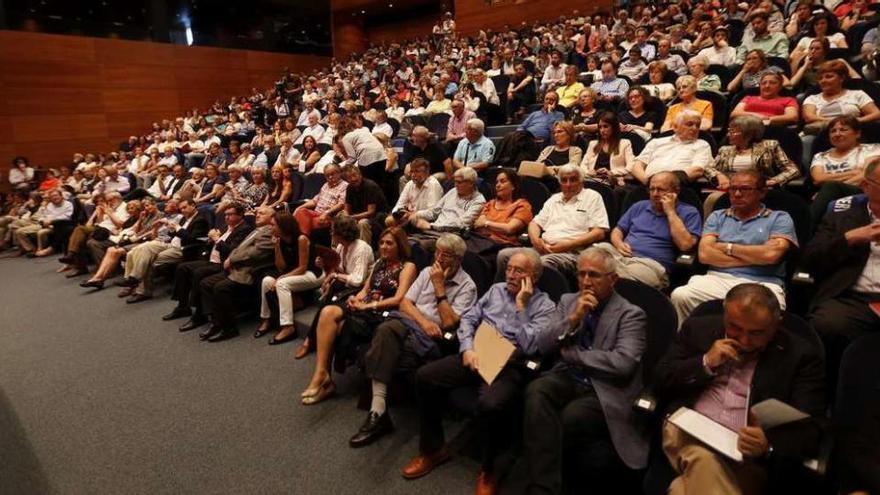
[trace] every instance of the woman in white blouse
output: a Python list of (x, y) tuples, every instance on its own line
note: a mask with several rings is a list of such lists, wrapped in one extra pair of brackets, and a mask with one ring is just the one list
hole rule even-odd
[[(353, 289), (361, 287), (367, 279), (369, 272), (374, 260), (373, 251), (369, 244), (359, 238), (360, 234), (356, 220), (347, 215), (341, 213), (333, 218), (331, 230), (332, 242), (335, 246), (335, 251), (339, 258), (338, 265), (329, 265), (329, 260), (319, 254), (315, 265), (323, 271), (319, 277), (322, 301), (329, 302), (334, 295), (350, 293)], [(316, 325), (318, 318), (316, 317), (309, 334), (295, 354), (295, 359), (301, 359), (312, 351), (315, 347)]]
[(635, 159), (631, 142), (627, 139), (621, 137), (620, 125), (617, 116), (612, 112), (604, 112), (599, 118), (598, 128), (599, 126), (598, 139), (591, 141), (588, 146), (580, 165), (582, 172), (585, 177), (603, 182), (613, 187), (623, 186), (626, 178), (631, 177), (631, 172)]

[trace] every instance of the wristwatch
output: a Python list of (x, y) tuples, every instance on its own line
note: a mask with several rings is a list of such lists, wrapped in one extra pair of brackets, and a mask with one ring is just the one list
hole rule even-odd
[(732, 256), (733, 244), (729, 242), (726, 245), (726, 253), (728, 256)]

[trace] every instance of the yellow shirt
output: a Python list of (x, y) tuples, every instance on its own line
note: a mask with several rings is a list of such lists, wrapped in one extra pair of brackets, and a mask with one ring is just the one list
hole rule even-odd
[(713, 108), (710, 102), (705, 100), (694, 99), (689, 107), (682, 102), (672, 105), (667, 111), (664, 127), (668, 127), (671, 128), (677, 115), (685, 109), (689, 109), (700, 114), (702, 118), (711, 121), (713, 120)]
[(556, 89), (556, 91), (559, 97), (559, 105), (567, 108), (573, 105), (577, 100), (579, 93), (584, 89), (584, 85), (578, 81), (573, 84), (568, 86), (562, 86)]

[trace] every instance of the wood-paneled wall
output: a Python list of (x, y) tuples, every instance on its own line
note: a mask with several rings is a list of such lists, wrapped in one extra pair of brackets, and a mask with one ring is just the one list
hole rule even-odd
[(367, 36), (370, 42), (378, 44), (389, 42), (398, 42), (431, 34), (433, 27), (437, 20), (436, 16), (431, 15), (419, 17), (396, 20), (381, 25), (367, 28)]
[(110, 151), (128, 136), (144, 132), (153, 121), (180, 116), (185, 109), (208, 107), (216, 98), (226, 103), (231, 96), (249, 94), (251, 87), (264, 89), (272, 86), (284, 67), (306, 72), (329, 65), (329, 58), (323, 57), (202, 47), (9, 31), (0, 31), (0, 114), (6, 124), (0, 134), (0, 170), (6, 183), (6, 172), (13, 156), (24, 155), (36, 166), (56, 166), (69, 160), (74, 152)]
[(486, 5), (486, 0), (455, 0), (455, 11), (456, 27), (459, 32), (466, 34), (472, 34), (482, 29), (496, 29), (506, 24), (513, 26), (525, 21), (544, 20), (552, 19), (562, 15), (569, 15), (576, 9), (583, 13), (593, 13), (601, 10), (610, 11), (613, 2), (609, 0), (593, 0), (589, 2), (582, 0), (556, 0), (552, 1), (538, 0), (532, 0), (510, 1), (504, 4), (490, 7)]

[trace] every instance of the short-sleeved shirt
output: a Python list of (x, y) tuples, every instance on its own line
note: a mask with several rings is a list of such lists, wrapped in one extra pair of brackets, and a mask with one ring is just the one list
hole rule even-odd
[(804, 100), (804, 106), (809, 105), (814, 105), (818, 116), (825, 118), (832, 118), (844, 115), (853, 115), (858, 116), (861, 112), (861, 108), (874, 101), (863, 90), (850, 90), (844, 89), (842, 94), (838, 97), (830, 101), (825, 99), (824, 95), (821, 93), (809, 96)]
[[(718, 242), (751, 245), (762, 245), (772, 238), (784, 238), (797, 247), (797, 237), (792, 219), (786, 212), (771, 210), (762, 205), (761, 210), (754, 216), (743, 221), (737, 218), (730, 209), (717, 210), (710, 214), (703, 229), (703, 235), (716, 237)], [(773, 265), (753, 265), (737, 267), (711, 267), (712, 271), (727, 273), (759, 282), (772, 283), (782, 285), (785, 275), (785, 264), (783, 260)]]
[(677, 114), (687, 109), (700, 114), (703, 119), (713, 120), (713, 108), (710, 102), (705, 100), (695, 99), (690, 105), (686, 105), (683, 103), (678, 103), (673, 105), (668, 109), (666, 117), (666, 123), (670, 123), (674, 122)]
[(861, 144), (855, 147), (843, 157), (835, 157), (831, 155), (832, 150), (821, 152), (815, 155), (811, 164), (811, 168), (821, 168), (826, 174), (836, 174), (864, 168), (868, 160), (873, 157), (880, 155), (880, 144)]
[(322, 186), (318, 194), (313, 198), (316, 203), (315, 212), (321, 214), (322, 214), (329, 210), (333, 207), (345, 201), (348, 183), (342, 180), (340, 180), (336, 187), (331, 187), (328, 182)]
[(559, 105), (567, 108), (574, 104), (577, 100), (580, 91), (584, 89), (583, 83), (576, 82), (567, 86), (561, 86), (556, 89), (556, 92), (558, 96), (558, 103)]
[(491, 163), (494, 158), (495, 151), (495, 147), (491, 140), (482, 135), (475, 143), (471, 143), (468, 139), (462, 139), (458, 144), (453, 158), (465, 165), (482, 162)]
[(645, 172), (648, 177), (660, 172), (669, 171), (683, 171), (690, 167), (707, 167), (712, 161), (711, 148), (707, 142), (700, 139), (689, 142), (682, 142), (676, 135), (666, 137), (651, 139), (636, 160), (645, 164)]
[[(497, 200), (491, 200), (484, 205), (481, 215), (485, 215), (488, 221), (493, 222), (506, 223), (515, 218), (521, 221), (525, 227), (532, 220), (533, 216), (531, 205), (524, 199), (521, 198), (502, 208), (497, 207)], [(479, 229), (478, 232), (488, 237), (497, 243), (507, 245), (517, 245), (517, 234), (507, 234), (489, 229)]]
[(385, 196), (381, 188), (371, 179), (363, 178), (361, 186), (356, 189), (350, 184), (347, 186), (345, 194), (345, 202), (350, 208), (352, 214), (364, 213), (368, 208), (369, 204), (376, 204), (376, 212), (387, 212), (387, 204)]
[(424, 150), (414, 145), (406, 146), (403, 161), (407, 164), (418, 158), (422, 158), (428, 161), (431, 174), (444, 172), (444, 162), (447, 157), (446, 153), (440, 145), (429, 141)]
[(555, 243), (573, 238), (583, 234), (593, 228), (609, 229), (609, 223), (607, 213), (601, 195), (595, 191), (585, 188), (578, 195), (565, 202), (563, 193), (556, 193), (547, 200), (539, 213), (533, 221), (543, 229), (542, 238), (545, 242)]
[[(660, 263), (668, 270), (673, 267), (676, 254), (676, 247), (672, 239), (668, 219), (665, 213), (656, 211), (649, 200), (642, 200), (630, 207), (619, 220), (617, 226), (625, 235), (625, 240), (632, 248), (633, 256), (652, 259)], [(702, 222), (699, 211), (691, 205), (679, 201), (676, 205), (676, 212), (690, 234), (696, 238), (700, 237), (702, 230)]]
[(796, 98), (785, 96), (781, 96), (774, 98), (766, 99), (759, 96), (746, 96), (741, 100), (744, 104), (744, 110), (748, 112), (760, 114), (765, 117), (779, 116), (784, 115), (785, 111), (788, 107), (798, 108), (798, 104)]
[[(436, 295), (430, 277), (431, 267), (426, 267), (420, 273), (408, 290), (405, 296), (425, 318), (439, 325), (441, 321), (438, 313)], [(459, 269), (457, 273), (446, 281), (445, 288), (447, 299), (453, 310), (456, 314), (461, 315), (477, 302), (477, 287), (471, 278), (463, 269)], [(414, 347), (419, 356), (432, 355), (439, 355), (439, 349), (434, 341), (422, 331), (418, 324), (402, 316), (402, 321), (410, 330), (414, 338)]]

